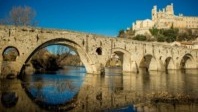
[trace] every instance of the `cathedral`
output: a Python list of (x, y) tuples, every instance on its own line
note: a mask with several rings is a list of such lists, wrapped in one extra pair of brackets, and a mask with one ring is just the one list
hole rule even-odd
[(164, 8), (162, 10), (158, 10), (157, 7), (158, 6), (153, 6), (153, 9), (151, 11), (152, 20), (150, 19), (141, 20), (137, 20), (136, 22), (132, 24), (132, 28), (136, 33), (134, 34), (150, 34), (149, 29), (154, 28), (152, 27), (159, 29), (167, 29), (172, 27), (182, 29), (194, 29), (198, 28), (198, 17), (184, 16), (183, 14), (175, 15), (174, 16), (174, 11), (173, 4), (169, 4), (171, 5), (168, 5)]

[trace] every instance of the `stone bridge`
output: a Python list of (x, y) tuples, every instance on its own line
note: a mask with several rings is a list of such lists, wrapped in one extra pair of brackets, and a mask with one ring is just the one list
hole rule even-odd
[[(138, 72), (140, 68), (145, 68), (148, 70), (152, 70), (163, 71), (171, 69), (198, 69), (198, 50), (188, 49), (184, 47), (171, 46), (167, 44), (158, 43), (152, 42), (143, 42), (131, 40), (130, 39), (114, 38), (97, 35), (85, 33), (76, 32), (64, 30), (44, 29), (40, 28), (22, 27), (4, 26), (0, 26), (0, 66), (1, 70), (0, 71), (1, 77), (5, 77), (7, 74), (14, 73), (19, 74), (22, 69), (26, 64), (31, 59), (32, 55), (40, 49), (50, 45), (59, 44), (68, 46), (74, 49), (78, 54), (80, 58), (86, 69), (87, 73), (99, 74), (102, 68), (108, 66), (107, 63), (111, 59), (113, 54), (117, 54), (120, 58), (122, 66), (123, 72)], [(5, 61), (3, 56), (7, 48), (16, 48), (18, 52), (18, 55), (15, 61)], [(5, 65), (6, 65), (10, 72), (11, 73), (4, 73), (5, 69), (6, 69)]]

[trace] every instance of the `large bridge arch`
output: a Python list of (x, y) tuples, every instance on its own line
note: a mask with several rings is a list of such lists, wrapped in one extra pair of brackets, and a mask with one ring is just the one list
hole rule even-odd
[(96, 72), (96, 67), (92, 64), (92, 60), (91, 59), (85, 51), (82, 46), (78, 45), (76, 42), (63, 38), (58, 38), (54, 39), (48, 40), (44, 42), (36, 47), (34, 47), (36, 48), (31, 50), (26, 54), (25, 55), (24, 59), (25, 59), (22, 63), (24, 64), (21, 67), (20, 71), (22, 71), (22, 68), (23, 70), (25, 66), (24, 66), (37, 51), (48, 46), (53, 45), (64, 45), (70, 47), (76, 51), (76, 54), (77, 52), (79, 56), (86, 69), (87, 73), (96, 73), (97, 71)]

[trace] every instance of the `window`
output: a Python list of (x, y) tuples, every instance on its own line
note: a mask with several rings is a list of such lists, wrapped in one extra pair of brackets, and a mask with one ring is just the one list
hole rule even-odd
[(99, 55), (102, 55), (102, 48), (100, 47), (96, 49), (96, 53)]

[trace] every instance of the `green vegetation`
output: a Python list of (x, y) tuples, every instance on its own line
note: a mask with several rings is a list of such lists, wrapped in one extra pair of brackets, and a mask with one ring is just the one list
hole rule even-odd
[(126, 34), (127, 38), (133, 38), (135, 35), (135, 31), (131, 28), (128, 30), (126, 30)]
[(158, 29), (154, 28), (150, 29), (149, 30), (152, 35), (153, 37), (154, 35), (155, 40), (159, 42), (172, 42), (176, 41), (179, 30), (175, 28), (170, 27), (172, 28), (168, 29)]
[(168, 42), (168, 43), (176, 41), (191, 41), (196, 39), (197, 36), (198, 38), (198, 29), (183, 29), (173, 28), (173, 25), (171, 28), (167, 29), (158, 29), (154, 27), (151, 29), (149, 29), (150, 34), (148, 33), (143, 34), (145, 35), (135, 35), (135, 31), (131, 29), (124, 31), (125, 30), (120, 30), (118, 37), (121, 38), (127, 38), (135, 40), (144, 41), (151, 41), (164, 42)]
[(50, 53), (47, 49), (43, 49), (39, 50), (36, 54), (34, 54), (31, 60), (31, 62), (33, 66), (36, 70), (37, 71), (49, 71), (47, 70), (52, 71), (57, 70), (59, 67), (57, 61), (56, 63), (56, 59), (54, 55)]
[(142, 41), (146, 41), (147, 40), (146, 36), (142, 35), (137, 35), (132, 39)]
[(119, 31), (118, 37), (123, 38), (125, 38), (125, 31), (123, 29)]
[(43, 49), (39, 50), (36, 54), (34, 54), (31, 60), (31, 62), (33, 66), (36, 70), (37, 72), (54, 71), (58, 70), (58, 69), (62, 68), (67, 65), (77, 66), (79, 65), (81, 61), (78, 55), (77, 54), (73, 55), (70, 51), (60, 54), (54, 54), (50, 53), (47, 49)]
[(135, 31), (131, 29), (127, 30), (126, 31), (122, 29), (121, 31), (120, 29), (118, 36), (116, 37), (123, 38), (133, 38), (135, 35)]

